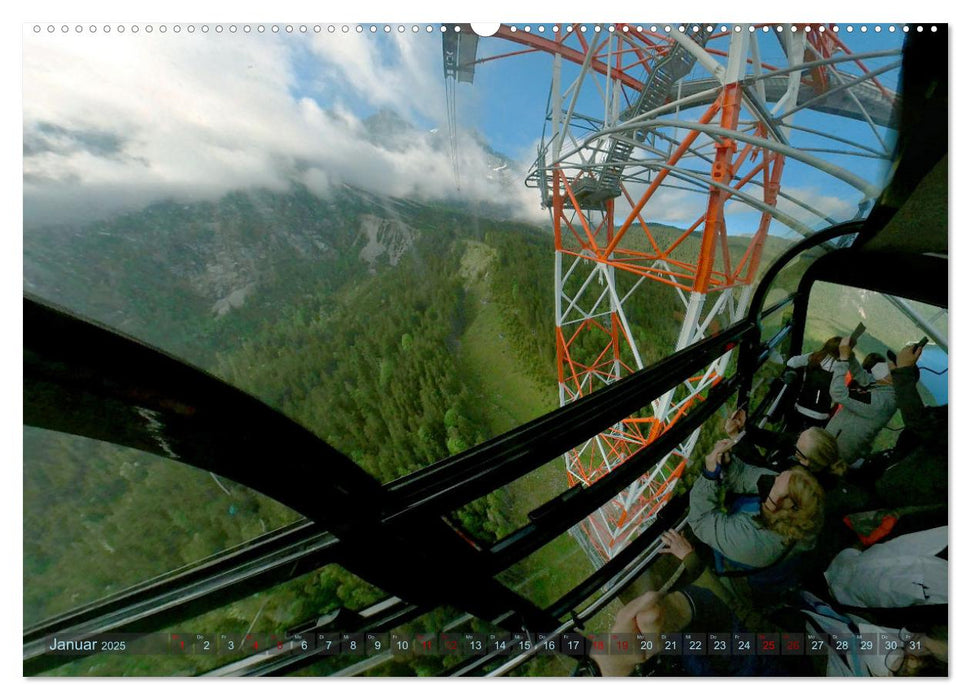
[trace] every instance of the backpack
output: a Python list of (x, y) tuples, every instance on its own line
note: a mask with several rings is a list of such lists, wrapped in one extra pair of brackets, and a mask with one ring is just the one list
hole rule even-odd
[(822, 413), (829, 413), (832, 407), (832, 402), (829, 391), (832, 378), (831, 372), (817, 366), (805, 368), (803, 379), (796, 403), (803, 408)]

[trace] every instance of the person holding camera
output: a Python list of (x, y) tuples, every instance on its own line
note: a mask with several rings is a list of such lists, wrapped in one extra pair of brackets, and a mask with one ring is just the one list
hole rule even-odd
[[(732, 439), (718, 441), (706, 458), (701, 477), (696, 480), (690, 492), (688, 522), (697, 539), (708, 545), (722, 558), (725, 570), (762, 570), (779, 565), (812, 549), (817, 535), (822, 526), (824, 513), (824, 493), (817, 480), (802, 466), (795, 466), (780, 473), (754, 467), (731, 455)], [(722, 492), (737, 495), (727, 511), (722, 508)]]
[[(788, 429), (797, 432), (809, 427), (824, 427), (831, 417), (832, 402), (829, 392), (833, 374), (833, 367), (839, 356), (840, 336), (835, 336), (827, 340), (816, 352), (793, 356), (785, 364), (790, 371), (800, 370), (802, 374), (799, 391), (787, 420)], [(793, 381), (799, 375), (793, 374)]]
[(869, 372), (873, 380), (866, 388), (867, 392), (853, 396), (843, 379), (848, 371), (855, 378), (864, 371), (851, 352), (852, 342), (851, 337), (844, 337), (839, 346), (839, 358), (833, 365), (833, 376), (830, 386), (830, 395), (833, 401), (840, 404), (840, 408), (826, 426), (826, 430), (836, 438), (841, 458), (852, 467), (857, 460), (867, 456), (878, 433), (890, 420), (896, 411), (897, 403), (891, 372), (895, 367), (889, 360), (874, 364)]
[(590, 654), (603, 676), (648, 675), (736, 676), (784, 674), (787, 668), (778, 658), (752, 655), (686, 655), (676, 658), (659, 654), (661, 643), (640, 645), (635, 635), (651, 636), (656, 634), (677, 632), (697, 634), (747, 632), (747, 627), (735, 610), (739, 604), (715, 579), (702, 584), (700, 577), (707, 576), (707, 571), (689, 540), (675, 529), (661, 533), (661, 554), (669, 554), (682, 562), (690, 583), (675, 591), (667, 591), (667, 585), (658, 591), (648, 591), (625, 605), (616, 616), (610, 634), (629, 639), (625, 652), (613, 649)]
[(907, 432), (898, 439), (898, 449), (905, 440), (910, 448), (901, 460), (888, 468), (876, 482), (876, 491), (882, 503), (890, 507), (946, 505), (948, 496), (948, 405), (932, 407), (925, 406), (918, 393), (919, 370), (916, 364), (924, 348), (921, 344), (904, 346), (896, 356), (896, 365), (891, 372), (891, 379)]

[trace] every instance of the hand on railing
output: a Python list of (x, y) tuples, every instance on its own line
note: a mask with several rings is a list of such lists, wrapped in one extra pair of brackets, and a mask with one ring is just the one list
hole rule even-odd
[(679, 532), (672, 529), (661, 534), (660, 538), (663, 544), (659, 552), (665, 554), (671, 554), (683, 561), (694, 549), (690, 541)]
[(744, 429), (746, 421), (747, 415), (744, 409), (738, 409), (724, 422), (724, 430), (729, 437), (734, 438)]

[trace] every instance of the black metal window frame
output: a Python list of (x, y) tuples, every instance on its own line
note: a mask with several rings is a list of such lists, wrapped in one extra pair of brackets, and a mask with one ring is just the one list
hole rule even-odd
[[(369, 630), (389, 629), (443, 603), (510, 630), (546, 631), (558, 629), (580, 604), (647, 549), (684, 509), (684, 502), (661, 510), (658, 521), (617, 557), (544, 610), (499, 583), (494, 576), (561, 535), (655, 465), (738, 391), (740, 404), (751, 388), (752, 374), (789, 330), (785, 328), (768, 343), (760, 341), (761, 320), (796, 298), (762, 309), (774, 277), (797, 255), (830, 239), (859, 231), (862, 221), (829, 228), (796, 244), (771, 266), (756, 290), (747, 319), (600, 390), (464, 452), (383, 486), (333, 447), (257, 399), (157, 349), (26, 295), (24, 302), (24, 422), (28, 425), (104, 440), (178, 460), (253, 488), (304, 515), (307, 519), (203, 561), (33, 626), (24, 632), (24, 673), (34, 674), (67, 662), (68, 658), (43, 654), (46, 636), (155, 631), (334, 561), (395, 597), (399, 603), (378, 619), (360, 618)], [(537, 509), (531, 522), (491, 546), (476, 545), (454, 531), (443, 518), (448, 512), (512, 482), (637, 411), (735, 347), (739, 349), (737, 368), (668, 431), (589, 487), (568, 489)], [(288, 664), (279, 660), (257, 672), (280, 673), (310, 662), (296, 658)], [(425, 573), (419, 586), (409, 574), (418, 567)]]

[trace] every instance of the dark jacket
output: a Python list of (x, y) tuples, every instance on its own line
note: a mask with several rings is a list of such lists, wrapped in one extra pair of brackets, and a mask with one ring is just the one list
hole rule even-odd
[(882, 503), (890, 507), (935, 505), (947, 503), (948, 487), (948, 431), (947, 406), (929, 408), (924, 406), (917, 391), (918, 374), (916, 367), (904, 367), (891, 371), (899, 406), (908, 432), (917, 446), (898, 462), (891, 465), (876, 483), (876, 489)]

